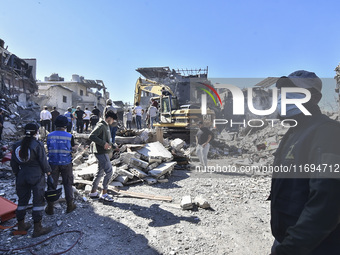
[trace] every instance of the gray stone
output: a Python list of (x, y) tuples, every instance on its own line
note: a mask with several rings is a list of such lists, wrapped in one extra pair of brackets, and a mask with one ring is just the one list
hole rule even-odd
[(188, 210), (193, 208), (193, 206), (192, 199), (190, 195), (189, 195), (182, 197), (181, 203), (180, 205), (183, 210)]

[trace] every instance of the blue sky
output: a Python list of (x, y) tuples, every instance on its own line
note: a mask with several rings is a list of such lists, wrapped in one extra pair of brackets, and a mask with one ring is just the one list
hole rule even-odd
[(209, 78), (224, 77), (262, 77), (287, 75), (295, 70), (302, 69), (313, 71), (321, 77), (335, 77), (334, 69), (340, 62), (340, 24), (339, 20), (340, 8), (340, 1), (292, 1), (288, 0), (201, 1), (123, 0), (23, 0), (1, 0), (0, 24), (0, 36), (8, 46), (8, 50), (22, 58), (37, 58), (37, 78), (41, 80), (55, 72), (70, 81), (72, 74), (78, 74), (88, 79), (98, 79), (103, 80), (109, 91), (113, 100), (133, 101), (134, 86), (139, 74), (134, 70), (140, 67), (169, 66), (171, 68), (202, 68), (209, 67)]

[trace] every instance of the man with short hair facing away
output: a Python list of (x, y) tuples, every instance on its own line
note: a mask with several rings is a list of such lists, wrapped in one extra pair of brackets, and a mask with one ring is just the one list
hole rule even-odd
[(48, 111), (48, 107), (46, 106), (44, 106), (44, 111), (43, 109), (40, 113), (40, 118), (41, 124), (45, 129), (46, 130), (49, 132), (50, 132), (50, 124), (52, 117), (51, 113)]
[(151, 104), (148, 110), (148, 114), (150, 121), (150, 125), (152, 129), (154, 128), (153, 124), (156, 120), (157, 115), (158, 111), (156, 107), (152, 105)]
[(86, 116), (84, 118), (85, 129), (86, 133), (88, 131), (88, 127), (90, 122), (90, 117), (92, 113), (91, 114), (91, 110), (90, 112), (86, 106), (84, 113), (85, 111)]
[(77, 133), (83, 133), (84, 123), (83, 119), (86, 115), (84, 111), (82, 111), (80, 106), (77, 106), (77, 110), (74, 113), (74, 115), (76, 119)]
[(53, 107), (53, 110), (51, 111), (52, 121), (52, 131), (55, 131), (55, 122), (56, 118), (61, 114), (57, 111), (56, 107)]
[(136, 120), (137, 130), (142, 129), (142, 116), (144, 112), (144, 111), (140, 105), (139, 106), (139, 102), (136, 102), (134, 110), (134, 114), (136, 114)]
[[(98, 161), (98, 169), (92, 184), (92, 189), (90, 194), (90, 198), (98, 198), (98, 197), (102, 200), (109, 202), (113, 202), (113, 198), (107, 194), (108, 187), (109, 181), (112, 175), (112, 165), (110, 161), (109, 155), (112, 151), (113, 143), (112, 145), (110, 126), (114, 121), (116, 115), (112, 110), (108, 110), (105, 115), (104, 120), (99, 121), (92, 132), (90, 134), (89, 138), (92, 142), (91, 144), (91, 148), (96, 157)], [(104, 174), (103, 187), (102, 193), (100, 197), (97, 191), (99, 183)]]
[[(73, 202), (74, 198), (73, 189), (73, 184), (72, 153), (72, 147), (75, 145), (73, 135), (65, 131), (68, 124), (68, 120), (66, 116), (61, 115), (56, 118), (55, 124), (56, 126), (56, 131), (50, 133), (47, 137), (47, 144), (49, 160), (48, 160), (52, 170), (51, 176), (52, 174), (53, 182), (56, 189), (60, 173), (62, 177), (62, 183), (64, 187), (65, 194), (65, 198), (67, 203), (67, 208), (66, 213), (69, 213), (76, 209), (76, 206)], [(45, 208), (45, 212), (49, 215), (54, 214), (54, 202), (48, 202), (48, 206)]]
[(126, 113), (125, 112), (126, 120), (126, 128), (131, 130), (132, 128), (132, 124), (131, 126), (132, 122), (132, 116), (131, 109), (128, 109)]

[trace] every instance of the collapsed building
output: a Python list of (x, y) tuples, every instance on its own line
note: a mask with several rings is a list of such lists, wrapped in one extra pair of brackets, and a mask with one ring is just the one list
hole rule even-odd
[(39, 112), (36, 110), (40, 108), (34, 101), (34, 97), (37, 95), (38, 89), (35, 78), (36, 78), (36, 59), (24, 59), (20, 58), (8, 50), (8, 46), (5, 47), (5, 42), (0, 39), (0, 84), (1, 82), (0, 91), (0, 108), (4, 110), (6, 118), (9, 118), (10, 121), (5, 122), (4, 127), (4, 135), (13, 135), (15, 138), (15, 128), (13, 125), (20, 127), (25, 123), (31, 121), (39, 121)]

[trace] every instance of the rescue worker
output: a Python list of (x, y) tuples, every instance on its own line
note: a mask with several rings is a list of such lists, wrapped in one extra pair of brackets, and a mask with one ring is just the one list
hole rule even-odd
[(30, 123), (25, 126), (25, 137), (20, 141), (13, 145), (13, 151), (11, 161), (11, 166), (16, 178), (16, 191), (19, 199), (16, 214), (18, 222), (18, 231), (26, 231), (32, 226), (28, 223), (25, 223), (26, 208), (33, 192), (33, 203), (32, 216), (34, 223), (33, 237), (38, 237), (48, 233), (53, 229), (50, 227), (42, 227), (41, 223), (42, 221), (43, 213), (45, 202), (44, 196), (45, 190), (45, 173), (50, 176), (51, 169), (48, 163), (46, 154), (44, 149), (44, 145), (39, 141), (35, 137), (37, 133), (38, 127), (35, 123)]
[[(114, 122), (114, 119), (116, 115), (113, 111), (110, 110), (106, 112), (104, 119), (98, 122), (94, 129), (90, 134), (89, 138), (92, 142), (91, 144), (91, 148), (96, 157), (98, 161), (98, 169), (92, 184), (92, 189), (90, 195), (89, 193), (90, 198), (98, 198), (98, 197), (102, 200), (109, 202), (113, 202), (113, 198), (107, 194), (107, 192), (109, 181), (112, 175), (112, 165), (110, 161), (109, 155), (112, 151), (113, 145), (111, 139), (110, 125)], [(103, 181), (103, 189), (100, 198), (97, 190), (99, 183), (105, 172), (105, 175)]]
[(69, 132), (70, 133), (72, 129), (72, 125), (74, 117), (73, 118), (72, 109), (73, 108), (69, 107), (67, 112), (64, 113), (64, 116), (66, 116), (68, 121), (67, 128), (67, 132)]
[[(294, 104), (288, 104), (286, 114), (280, 113), (279, 118), (288, 122), (291, 120), (292, 125), (281, 141), (275, 155), (273, 167), (277, 169), (294, 169), (290, 171), (273, 171), (271, 190), (271, 225), (272, 233), (275, 238), (271, 254), (284, 255), (333, 255), (340, 254), (340, 205), (339, 201), (340, 195), (340, 181), (339, 174), (334, 171), (340, 162), (340, 124), (321, 113), (318, 104), (322, 96), (322, 81), (315, 73), (301, 70), (293, 73), (286, 77), (282, 77), (277, 81), (276, 86), (281, 89), (286, 87), (303, 88), (308, 90), (311, 94), (311, 99), (302, 105), (312, 114), (307, 116)], [(305, 94), (295, 93), (287, 93), (286, 98), (291, 100), (304, 99)], [(278, 110), (281, 110), (281, 101), (279, 96), (278, 105)]]
[[(62, 177), (62, 183), (64, 187), (65, 194), (65, 198), (67, 203), (66, 213), (69, 213), (76, 209), (76, 206), (73, 201), (74, 200), (73, 187), (72, 188), (73, 182), (72, 155), (72, 147), (75, 145), (73, 135), (65, 131), (68, 124), (68, 120), (66, 116), (61, 115), (56, 118), (55, 125), (57, 130), (50, 133), (47, 137), (47, 144), (49, 160), (48, 160), (52, 170), (51, 174), (53, 179), (54, 185), (56, 189), (60, 173)], [(54, 202), (48, 202), (48, 206), (45, 208), (45, 212), (49, 215), (54, 215)]]

